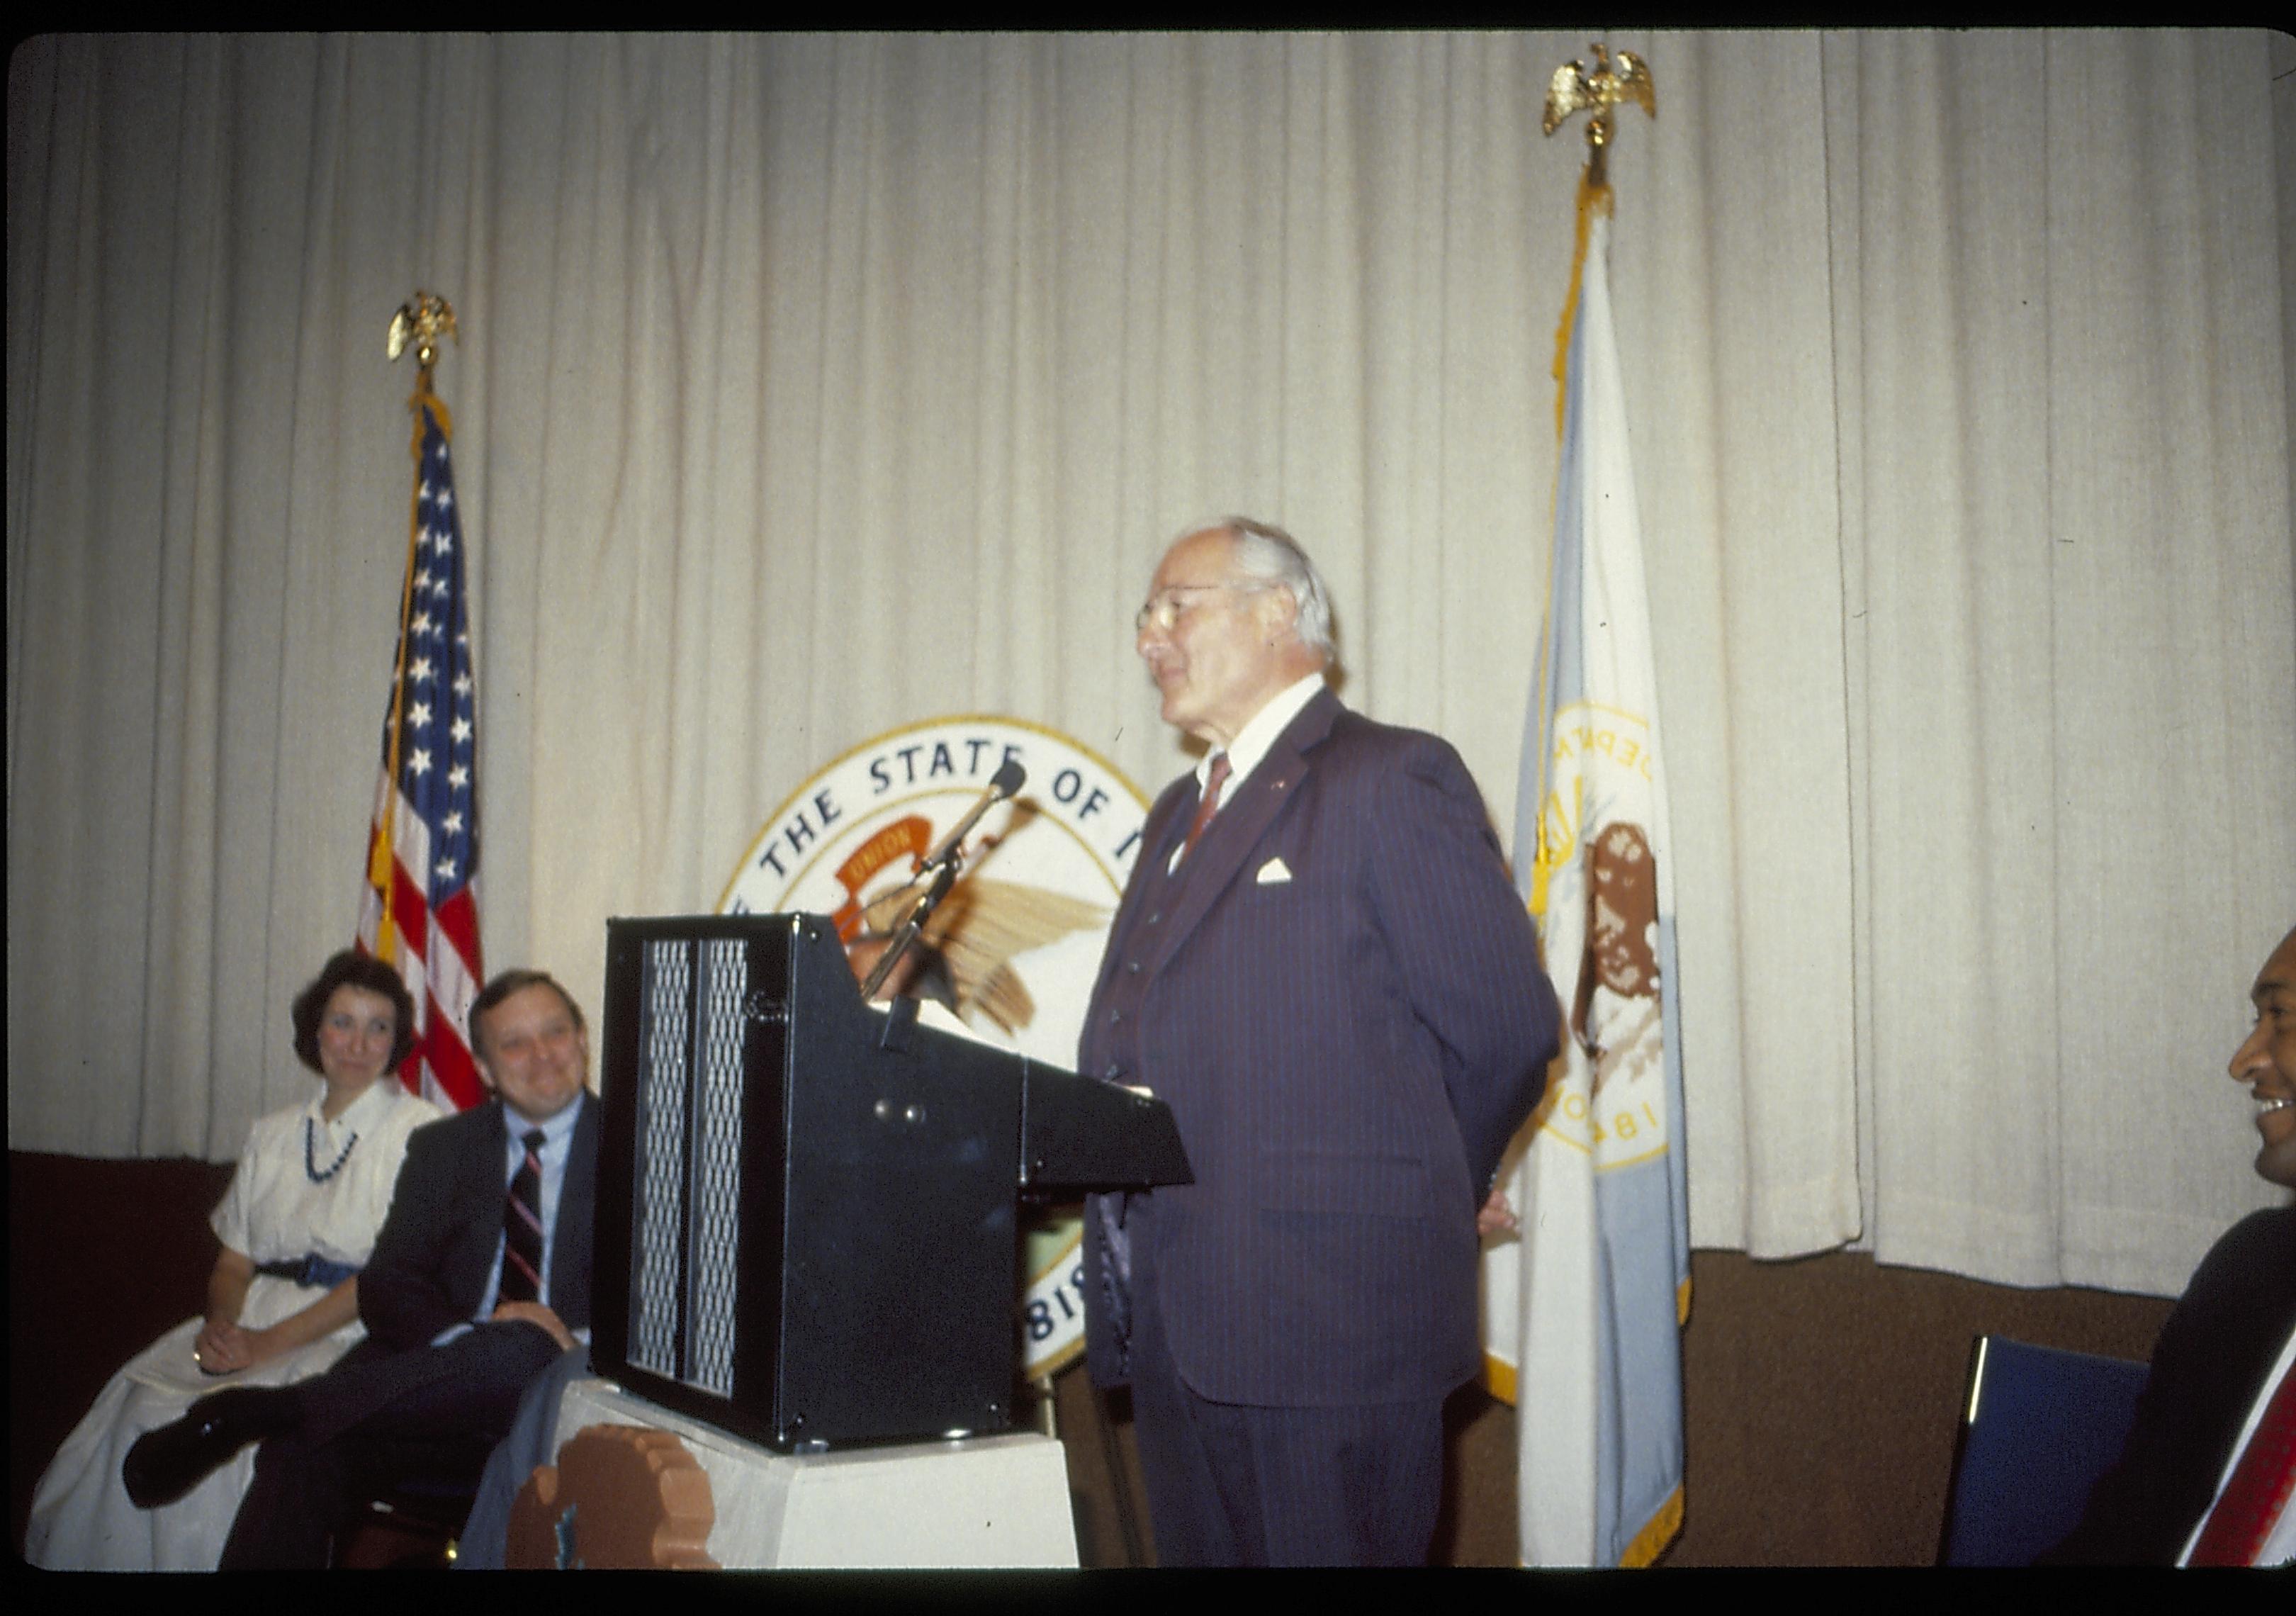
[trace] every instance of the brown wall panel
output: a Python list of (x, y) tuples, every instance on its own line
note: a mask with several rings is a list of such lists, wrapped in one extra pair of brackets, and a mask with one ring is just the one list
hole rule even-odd
[(1757, 1262), (1737, 1252), (1694, 1253), (1693, 1317), (1685, 1340), (1686, 1500), (1685, 1529), (1667, 1559), (1669, 1565), (1931, 1564), (1938, 1546), (1970, 1348), (1976, 1335), (1998, 1333), (2037, 1344), (2143, 1360), (2173, 1304), (2164, 1300), (2074, 1288), (2023, 1291), (1923, 1270), (1885, 1267), (1861, 1254), (1836, 1253), (1787, 1262)]

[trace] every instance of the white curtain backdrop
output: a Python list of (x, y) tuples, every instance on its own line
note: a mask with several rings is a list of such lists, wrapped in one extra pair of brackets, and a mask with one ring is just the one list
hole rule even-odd
[[(11, 59), (7, 175), (8, 1088), (12, 1149), (227, 1159), (253, 1116), (299, 1095), (286, 1003), (353, 927), (406, 527), (409, 367), (383, 362), (389, 316), (419, 285), (454, 300), (463, 334), (441, 362), (476, 595), (483, 939), (489, 964), (539, 964), (595, 1003), (606, 916), (708, 910), (771, 808), (833, 754), (936, 713), (995, 711), (1062, 729), (1152, 789), (1185, 764), (1130, 652), (1130, 619), (1162, 544), (1198, 520), (1239, 509), (1291, 527), (1332, 576), (1351, 704), (1452, 738), (1505, 826), (1543, 600), (1554, 447), (1552, 368), (1582, 139), (1538, 134), (1546, 78), (1587, 37), (1583, 35), (39, 37)], [(2222, 1076), (2256, 964), (2296, 915), (2296, 640), (2283, 310), (2294, 174), (2276, 176), (2266, 40), (2259, 34), (1617, 35), (1652, 64), (1660, 115), (1620, 112), (1613, 284), (1649, 558), (1676, 838), (1693, 1240), (1781, 1256), (1841, 1245), (1992, 1279), (2175, 1291), (2216, 1231), (2265, 1201), (2243, 1095)]]

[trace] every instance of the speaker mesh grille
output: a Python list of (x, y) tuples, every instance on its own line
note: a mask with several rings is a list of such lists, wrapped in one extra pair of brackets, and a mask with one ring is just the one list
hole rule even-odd
[(638, 1162), (636, 1176), (642, 1185), (631, 1309), (629, 1353), (633, 1365), (666, 1377), (679, 1378), (676, 1349), (685, 1222), (688, 1023), (693, 945), (685, 939), (661, 939), (644, 944), (641, 1001)]
[(693, 1283), (687, 1358), (689, 1383), (726, 1397), (733, 1393), (740, 1219), (746, 951), (740, 939), (712, 939), (701, 944), (701, 989), (697, 1000), (699, 1021), (695, 1036), (697, 1101), (693, 1223)]

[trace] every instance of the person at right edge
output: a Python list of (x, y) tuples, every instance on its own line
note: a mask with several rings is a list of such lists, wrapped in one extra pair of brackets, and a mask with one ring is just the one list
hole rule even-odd
[[(2161, 1333), (2122, 1456), (2095, 1487), (2079, 1525), (2038, 1564), (2287, 1565), (2296, 1557), (2296, 1204), (2252, 1212), (2222, 1236), (2203, 1259)], [(2254, 1124), (2264, 1140), (2254, 1169), (2272, 1184), (2296, 1188), (2296, 930), (2290, 931), (2267, 960), (2252, 988), (2257, 1023), (2229, 1062), (2231, 1078), (2249, 1087), (2256, 1103)]]

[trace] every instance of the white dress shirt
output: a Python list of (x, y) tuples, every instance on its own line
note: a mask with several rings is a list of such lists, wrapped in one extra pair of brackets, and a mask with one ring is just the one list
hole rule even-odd
[[(1235, 794), (1286, 727), (1325, 685), (1324, 672), (1320, 669), (1275, 695), (1248, 721), (1226, 751), (1230, 772), (1223, 788), (1221, 807)], [(1222, 754), (1217, 751), (1208, 753), (1195, 771), (1201, 801), (1213, 761)], [(1168, 874), (1178, 865), (1185, 844), (1174, 853), (1168, 865)]]

